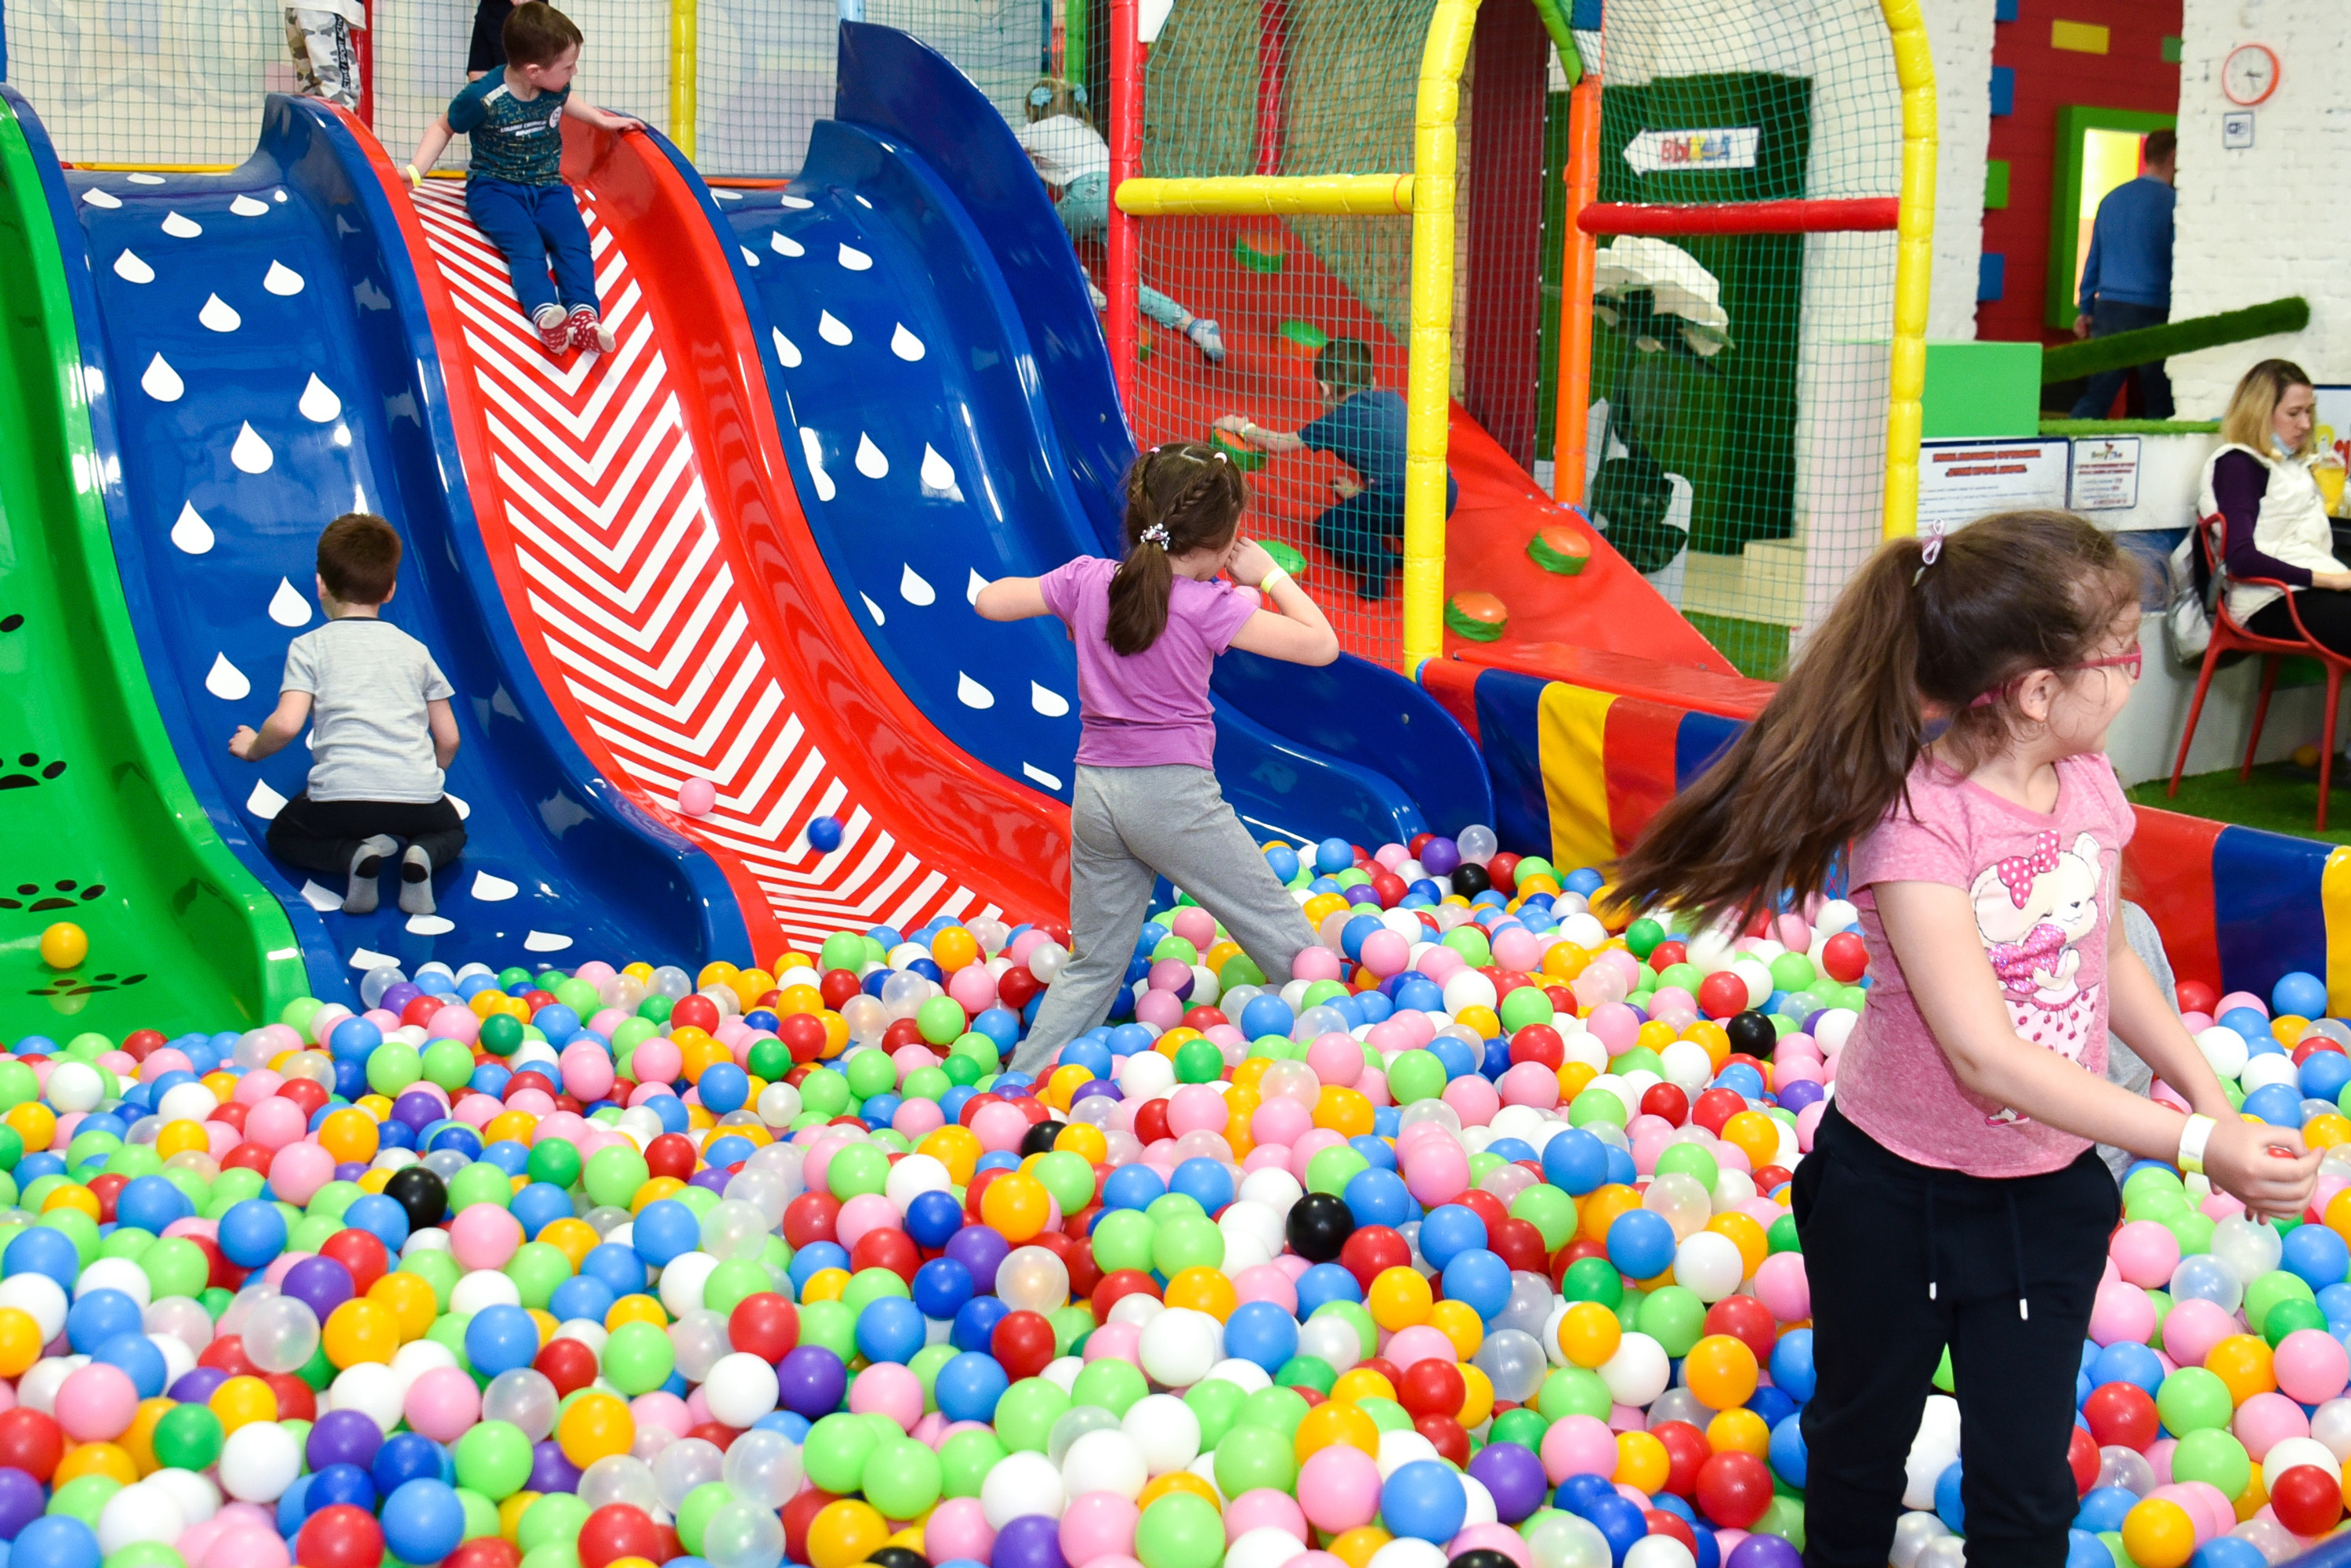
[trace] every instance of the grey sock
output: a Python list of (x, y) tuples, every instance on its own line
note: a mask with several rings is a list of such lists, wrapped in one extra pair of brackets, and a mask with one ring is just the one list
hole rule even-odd
[(397, 841), (387, 836), (376, 835), (362, 841), (351, 860), (349, 885), (342, 907), (345, 914), (360, 915), (374, 913), (379, 902), (378, 880), (384, 858), (398, 850)]
[(436, 911), (431, 880), (433, 866), (429, 855), (421, 847), (411, 844), (405, 852), (401, 864), (401, 887), (399, 894), (399, 906), (402, 912), (412, 915), (431, 915)]

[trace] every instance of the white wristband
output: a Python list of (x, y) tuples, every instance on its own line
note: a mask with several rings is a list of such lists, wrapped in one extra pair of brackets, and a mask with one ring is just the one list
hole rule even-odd
[(2216, 1126), (2215, 1119), (2202, 1114), (2190, 1114), (2183, 1129), (2175, 1162), (2184, 1174), (2203, 1175), (2205, 1151)]
[(1288, 570), (1277, 565), (1262, 577), (1258, 586), (1260, 593), (1270, 597), (1277, 582), (1283, 580), (1290, 580), (1290, 575)]

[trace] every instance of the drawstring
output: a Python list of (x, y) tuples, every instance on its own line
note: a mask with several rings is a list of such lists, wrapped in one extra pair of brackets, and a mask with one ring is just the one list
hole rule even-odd
[(1935, 1209), (1935, 1194), (1937, 1183), (1937, 1173), (1930, 1166), (1926, 1191), (1925, 1225), (1925, 1238), (1928, 1260), (1929, 1276), (1928, 1297), (1930, 1301), (1936, 1300), (1938, 1295)]
[(2015, 1265), (2020, 1319), (2029, 1321), (2029, 1302), (2026, 1296), (2024, 1251), (2022, 1241), (2021, 1228), (2017, 1216), (2012, 1184), (2006, 1187), (2005, 1194)]

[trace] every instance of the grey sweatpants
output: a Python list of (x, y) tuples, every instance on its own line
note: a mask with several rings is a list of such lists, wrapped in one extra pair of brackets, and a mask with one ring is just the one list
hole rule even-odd
[[(2158, 932), (2147, 912), (2135, 904), (2118, 900), (2117, 906), (2127, 945), (2146, 964), (2168, 1000), (2178, 1009), (2175, 977)], [(2153, 1079), (2153, 1070), (2117, 1036), (2109, 1031), (2106, 1079), (2141, 1096), (2148, 1094)], [(2100, 1145), (2097, 1153), (2119, 1182), (2137, 1156), (2117, 1146)]]
[(1274, 985), (1286, 981), (1296, 955), (1317, 940), (1297, 902), (1273, 873), (1260, 849), (1225, 801), (1213, 771), (1186, 764), (1136, 768), (1081, 767), (1076, 769), (1071, 811), (1071, 909), (1072, 959), (1047, 991), (1035, 1025), (1014, 1055), (1013, 1067), (1032, 1073), (1069, 1041), (1103, 1021), (1124, 977), (1158, 876), (1163, 874), (1216, 917)]
[[(1107, 233), (1109, 207), (1109, 176), (1104, 172), (1084, 174), (1071, 182), (1064, 189), (1056, 211), (1073, 241), (1102, 238)], [(1138, 284), (1138, 308), (1148, 319), (1173, 331), (1185, 331), (1195, 314), (1171, 297), (1145, 284)], [(1107, 298), (1089, 279), (1089, 290), (1098, 311), (1106, 308)]]

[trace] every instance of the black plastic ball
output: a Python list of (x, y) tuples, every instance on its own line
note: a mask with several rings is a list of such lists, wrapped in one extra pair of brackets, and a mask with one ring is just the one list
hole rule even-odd
[(1724, 1026), (1733, 1051), (1745, 1053), (1760, 1060), (1769, 1060), (1776, 1045), (1779, 1034), (1765, 1014), (1758, 1010), (1749, 1009), (1734, 1015)]
[(381, 1191), (401, 1206), (407, 1216), (412, 1232), (437, 1224), (448, 1211), (447, 1190), (443, 1179), (422, 1165), (406, 1166), (393, 1173)]
[(1285, 1237), (1291, 1249), (1312, 1263), (1327, 1262), (1336, 1258), (1357, 1226), (1353, 1215), (1343, 1199), (1334, 1194), (1316, 1192), (1303, 1195), (1290, 1209), (1285, 1227)]
[(1019, 1152), (1023, 1157), (1053, 1152), (1056, 1140), (1065, 1125), (1050, 1118), (1030, 1126), (1024, 1134), (1019, 1146)]
[(1450, 873), (1450, 883), (1453, 892), (1466, 897), (1473, 898), (1492, 887), (1491, 879), (1484, 866), (1466, 862)]

